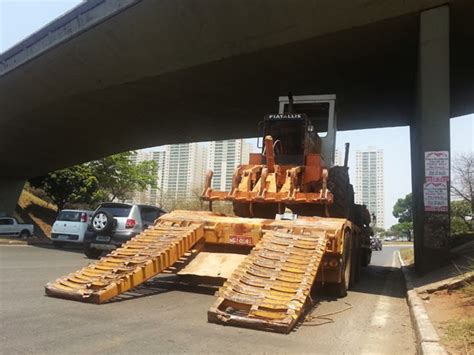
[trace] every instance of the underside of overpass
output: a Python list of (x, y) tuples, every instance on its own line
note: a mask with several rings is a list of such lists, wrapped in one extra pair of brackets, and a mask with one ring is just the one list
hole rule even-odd
[[(211, 1), (202, 6), (196, 1), (115, 1), (122, 7), (106, 8), (112, 1), (94, 0), (77, 7), (60, 25), (42, 29), (47, 34), (37, 36), (0, 55), (0, 132), (1, 172), (0, 207), (11, 208), (14, 182), (117, 152), (164, 144), (255, 136), (258, 122), (264, 114), (278, 111), (277, 98), (282, 95), (337, 94), (338, 129), (343, 130), (410, 125), (412, 134), (413, 187), (418, 211), (415, 230), (422, 245), (426, 222), (423, 210), (423, 152), (427, 150), (449, 150), (449, 118), (474, 112), (474, 26), (474, 2), (467, 0), (437, 1), (339, 1), (336, 7), (332, 1), (234, 1), (224, 5), (219, 1)], [(108, 9), (100, 20), (89, 24), (84, 21), (94, 11), (102, 11), (102, 7)], [(431, 9), (447, 2), (449, 6)], [(37, 48), (41, 37), (44, 48)]]

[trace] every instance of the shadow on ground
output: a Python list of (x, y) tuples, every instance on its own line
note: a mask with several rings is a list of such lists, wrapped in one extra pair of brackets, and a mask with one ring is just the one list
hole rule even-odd
[[(83, 245), (81, 244), (66, 243), (63, 245), (59, 247), (60, 246), (55, 246), (51, 243), (43, 243), (39, 244), (34, 243), (29, 246), (47, 249), (51, 249), (56, 250), (62, 252), (70, 252), (82, 254), (84, 253)], [(92, 262), (96, 260), (89, 259), (84, 255), (85, 258), (89, 260), (89, 262)]]
[(372, 265), (370, 265), (362, 269), (360, 280), (351, 290), (352, 292), (367, 293), (377, 295), (382, 295), (390, 297), (402, 298), (406, 298), (406, 289), (401, 269), (397, 267)]
[(160, 275), (149, 280), (129, 291), (119, 295), (110, 300), (108, 303), (115, 303), (143, 297), (150, 296), (172, 291), (179, 291), (197, 293), (207, 295), (213, 295), (223, 283), (223, 279), (203, 277), (193, 276), (186, 276), (172, 275), (166, 276)]
[[(219, 278), (205, 277), (182, 275), (166, 275), (162, 274), (147, 281), (141, 285), (127, 292), (116, 297), (107, 303), (121, 302), (127, 300), (149, 296), (171, 291), (178, 291), (196, 293), (208, 295), (213, 295), (226, 280)], [(365, 293), (400, 298), (405, 298), (405, 286), (400, 269), (392, 267), (371, 265), (362, 270), (360, 281), (349, 291), (352, 292)], [(330, 291), (320, 284), (316, 284), (312, 289), (311, 294), (312, 305), (308, 310), (312, 309), (322, 302), (335, 302), (341, 300), (332, 295)], [(386, 288), (387, 283), (395, 283)]]

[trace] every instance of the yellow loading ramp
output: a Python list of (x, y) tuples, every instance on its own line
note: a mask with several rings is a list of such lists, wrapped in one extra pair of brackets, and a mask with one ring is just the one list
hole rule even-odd
[(98, 261), (74, 273), (68, 275), (45, 285), (46, 295), (94, 303), (102, 303), (114, 297), (135, 287), (168, 268), (185, 255), (204, 235), (203, 223), (186, 221), (175, 222), (161, 221), (154, 226), (148, 229)]
[(208, 313), (208, 320), (212, 322), (287, 333), (294, 327), (307, 305), (310, 291), (315, 279), (327, 243), (326, 232), (311, 228), (278, 228), (266, 232), (262, 239), (216, 294), (218, 298)]

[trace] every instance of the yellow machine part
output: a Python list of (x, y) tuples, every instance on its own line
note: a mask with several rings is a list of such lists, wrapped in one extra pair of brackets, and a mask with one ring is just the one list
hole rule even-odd
[(137, 286), (171, 266), (199, 241), (204, 235), (203, 223), (184, 221), (177, 222), (161, 221), (154, 226), (146, 230), (106, 256), (84, 268), (50, 283), (45, 286), (46, 294), (50, 296), (65, 298), (94, 303), (102, 303)]
[(210, 212), (186, 211), (175, 211), (159, 218), (153, 226), (98, 261), (78, 271), (47, 284), (45, 288), (48, 295), (94, 303), (102, 303), (136, 286), (172, 266), (200, 241), (212, 244), (224, 244), (238, 248), (244, 246), (253, 248), (231, 275), (217, 293), (217, 300), (208, 313), (208, 320), (212, 322), (269, 330), (286, 333), (292, 329), (304, 311), (309, 299), (309, 294), (325, 251), (335, 254), (342, 253), (342, 237), (346, 228), (350, 228), (350, 222), (344, 219), (315, 217), (306, 217), (291, 221), (283, 221), (225, 216)]

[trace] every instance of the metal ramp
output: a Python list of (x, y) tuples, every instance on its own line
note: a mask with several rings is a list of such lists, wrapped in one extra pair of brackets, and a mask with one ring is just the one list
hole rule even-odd
[(114, 297), (135, 287), (168, 268), (185, 255), (204, 235), (204, 227), (202, 222), (185, 221), (159, 221), (154, 225), (98, 261), (74, 273), (68, 275), (45, 285), (46, 295), (94, 303), (102, 303)]
[(326, 231), (308, 226), (306, 227), (283, 228), (281, 227), (266, 231), (261, 240), (247, 257), (217, 293), (218, 299), (208, 312), (208, 318), (210, 322), (240, 326), (287, 333), (292, 329), (304, 311), (305, 306), (309, 299), (309, 294), (323, 256), (327, 242)]

